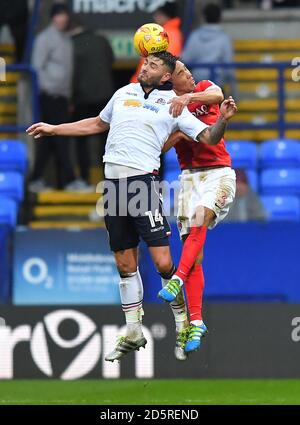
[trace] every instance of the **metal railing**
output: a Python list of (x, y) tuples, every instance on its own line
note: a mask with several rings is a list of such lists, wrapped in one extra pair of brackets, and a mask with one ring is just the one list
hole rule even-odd
[[(242, 69), (274, 69), (278, 71), (277, 86), (278, 84), (278, 92), (277, 96), (278, 102), (278, 111), (277, 109), (278, 118), (275, 122), (267, 123), (240, 122), (230, 123), (229, 129), (239, 130), (256, 129), (274, 129), (278, 131), (279, 137), (284, 138), (286, 130), (295, 129), (300, 129), (300, 122), (287, 122), (285, 118), (285, 105), (286, 95), (284, 71), (289, 68), (293, 68), (290, 62), (259, 63), (247, 63), (213, 64), (201, 64), (193, 63), (187, 64), (190, 69), (197, 68), (210, 69), (210, 78), (212, 81), (216, 81), (217, 70), (221, 68)], [(33, 123), (39, 121), (39, 115), (38, 84), (36, 71), (29, 65), (8, 65), (6, 69), (7, 72), (22, 72), (29, 73), (31, 77), (31, 99), (32, 119)], [(24, 132), (30, 123), (23, 123), (25, 124), (11, 125), (0, 125), (0, 132)]]
[(293, 129), (300, 129), (300, 122), (287, 122), (285, 119), (285, 102), (286, 98), (285, 81), (284, 71), (288, 68), (292, 68), (293, 67), (290, 62), (274, 62), (270, 63), (254, 62), (242, 62), (244, 63), (234, 62), (235, 63), (219, 64), (210, 64), (188, 63), (187, 66), (192, 70), (196, 68), (208, 69), (210, 72), (210, 80), (216, 81), (217, 70), (224, 68), (236, 70), (237, 69), (273, 69), (278, 71), (278, 76), (277, 80), (278, 90), (277, 98), (278, 100), (278, 117), (277, 121), (270, 123), (260, 123), (242, 122), (230, 123), (229, 129), (243, 130), (252, 129), (278, 129), (279, 137), (284, 139), (286, 130)]

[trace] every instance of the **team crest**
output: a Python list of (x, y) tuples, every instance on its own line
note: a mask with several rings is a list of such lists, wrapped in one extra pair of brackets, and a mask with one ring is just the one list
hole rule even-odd
[(162, 105), (166, 104), (166, 100), (162, 99), (164, 98), (160, 98), (158, 99), (157, 99), (155, 103), (161, 104)]

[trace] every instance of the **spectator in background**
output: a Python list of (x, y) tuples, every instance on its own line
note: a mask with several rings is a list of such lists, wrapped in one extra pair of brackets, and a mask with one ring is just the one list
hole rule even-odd
[(26, 43), (27, 36), (28, 16), (28, 4), (27, 0), (1, 0), (0, 21), (0, 28), (4, 25), (8, 25), (15, 44), (16, 58), (16, 62), (22, 62)]
[(228, 214), (224, 221), (241, 222), (266, 220), (267, 214), (257, 194), (253, 191), (249, 185), (248, 180), (246, 173), (243, 169), (236, 169), (236, 195)]
[[(37, 36), (34, 44), (33, 51), (32, 63), (37, 72), (40, 90), (40, 104), (41, 120), (55, 124), (59, 124), (69, 120), (69, 100), (71, 96), (71, 92), (73, 68), (73, 52), (71, 39), (66, 32), (69, 25), (70, 17), (67, 5), (54, 3), (50, 11), (51, 20), (51, 24)], [(80, 185), (75, 179), (70, 157), (70, 145), (68, 139), (60, 137), (53, 137), (53, 139), (43, 140), (35, 145), (36, 151), (33, 171), (29, 185), (29, 190), (33, 192), (38, 192), (49, 189), (43, 178), (46, 166), (51, 155), (54, 155), (55, 161), (58, 187), (72, 191), (81, 189)]]
[[(77, 23), (71, 32), (73, 40), (74, 54), (73, 96), (73, 120), (76, 121), (98, 115), (105, 106), (113, 94), (114, 90), (112, 67), (114, 60), (113, 52), (109, 42), (104, 36), (96, 34)], [(79, 167), (81, 182), (88, 188), (90, 177), (89, 175), (91, 162), (89, 148), (89, 137), (82, 138), (77, 137), (75, 140), (75, 147), (76, 155)], [(106, 133), (99, 135), (100, 143), (99, 155), (102, 163), (102, 158), (104, 154), (106, 138)]]
[[(204, 63), (202, 64), (218, 63), (222, 64), (229, 63), (234, 61), (233, 57), (234, 55), (232, 42), (229, 36), (223, 30), (220, 25), (222, 14), (220, 6), (213, 4), (207, 4), (203, 10), (203, 15), (205, 23), (191, 33), (183, 50), (181, 57), (182, 61), (188, 65), (192, 63)], [(230, 94), (237, 99), (237, 93), (235, 80), (233, 70), (226, 68), (217, 68), (214, 79), (215, 83), (223, 88), (225, 83), (230, 83)], [(207, 68), (191, 67), (194, 78), (197, 81), (210, 79), (210, 70)]]
[[(163, 6), (159, 7), (153, 14), (153, 18), (156, 23), (164, 28), (168, 34), (169, 38), (169, 44), (168, 51), (176, 56), (180, 56), (182, 50), (183, 44), (183, 35), (180, 28), (181, 24), (181, 19), (177, 15), (177, 4), (175, 3), (168, 2)], [(135, 73), (131, 78), (130, 83), (138, 83), (137, 78), (140, 72), (144, 59), (145, 58), (141, 58)]]

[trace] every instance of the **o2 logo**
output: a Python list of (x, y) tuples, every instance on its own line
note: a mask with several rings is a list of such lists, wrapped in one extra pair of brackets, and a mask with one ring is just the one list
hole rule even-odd
[(53, 288), (53, 278), (48, 273), (48, 266), (46, 262), (42, 259), (38, 257), (32, 257), (25, 261), (23, 265), (22, 272), (23, 277), (28, 284), (34, 285), (38, 285), (43, 284), (47, 290)]

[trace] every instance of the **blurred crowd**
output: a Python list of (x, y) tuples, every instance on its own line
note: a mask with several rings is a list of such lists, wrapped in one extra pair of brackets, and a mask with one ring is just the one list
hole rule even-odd
[[(72, 21), (68, 7), (64, 4), (59, 3), (53, 5), (50, 12), (50, 24), (36, 36), (33, 48), (32, 65), (37, 70), (40, 92), (40, 106), (41, 120), (53, 124), (58, 124), (70, 121), (74, 121), (98, 115), (101, 110), (113, 94), (114, 90), (112, 67), (114, 60), (113, 52), (109, 42), (104, 36), (96, 34), (77, 22)], [(44, 174), (50, 158), (54, 158), (57, 188), (69, 191), (95, 191), (90, 184), (91, 153), (89, 149), (89, 140), (82, 138), (71, 142), (68, 138), (53, 137), (43, 142), (35, 144), (35, 153), (33, 169), (29, 185), (29, 191), (36, 192), (50, 190), (51, 186), (46, 182)], [(99, 150), (98, 154), (101, 159), (104, 152), (105, 140), (100, 140), (98, 144)], [(75, 143), (75, 165), (71, 157), (71, 143)]]

